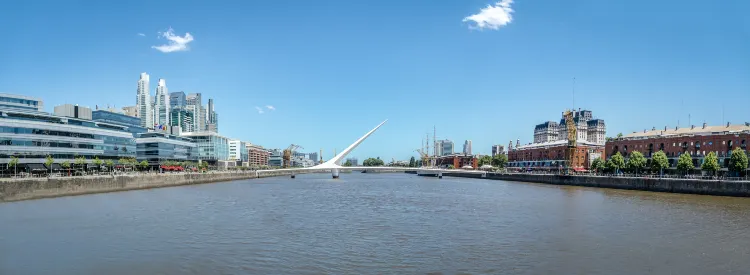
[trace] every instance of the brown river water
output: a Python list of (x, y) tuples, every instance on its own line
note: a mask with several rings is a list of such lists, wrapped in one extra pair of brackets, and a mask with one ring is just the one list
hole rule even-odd
[(367, 174), (351, 173), (334, 180), (327, 174), (258, 179), (221, 183), (27, 201), (0, 204), (0, 274), (414, 274), (750, 274), (750, 198), (736, 198), (588, 188), (461, 178), (426, 178), (403, 174)]

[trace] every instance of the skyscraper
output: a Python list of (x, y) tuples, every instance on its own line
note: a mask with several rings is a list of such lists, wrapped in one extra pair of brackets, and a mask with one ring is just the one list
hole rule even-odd
[(215, 110), (214, 102), (215, 101), (211, 98), (208, 99), (207, 120), (207, 130), (211, 132), (218, 132), (218, 116)]
[(472, 141), (470, 140), (466, 140), (463, 147), (463, 154), (467, 155), (471, 155), (472, 153)]
[(201, 132), (205, 130), (205, 115), (202, 111), (203, 107), (202, 104), (202, 100), (201, 93), (195, 93), (193, 94), (188, 94), (186, 98), (186, 109), (193, 113), (193, 128), (195, 132)]
[(138, 110), (138, 113), (141, 119), (141, 126), (148, 128), (153, 128), (153, 117), (150, 94), (149, 87), (149, 75), (145, 72), (140, 74), (140, 78), (138, 81), (136, 106)]
[(169, 101), (170, 109), (172, 109), (176, 107), (185, 107), (186, 105), (186, 96), (184, 92), (180, 91), (181, 92), (175, 92), (169, 93), (169, 97), (170, 97)]
[(163, 125), (170, 125), (170, 96), (164, 79), (159, 79), (158, 85), (156, 91), (155, 97), (154, 112), (154, 124)]

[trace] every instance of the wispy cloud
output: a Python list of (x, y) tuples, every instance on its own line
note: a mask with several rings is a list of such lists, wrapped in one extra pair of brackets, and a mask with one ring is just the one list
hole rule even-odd
[(257, 106), (255, 106), (255, 107), (259, 114), (263, 114), (264, 112), (265, 111), (261, 108)]
[(138, 37), (139, 36), (145, 37), (145, 34), (143, 33), (137, 33)]
[(168, 40), (167, 44), (156, 46), (152, 46), (152, 48), (165, 53), (184, 51), (188, 51), (188, 43), (193, 42), (194, 38), (191, 34), (186, 32), (184, 36), (180, 36), (175, 34), (172, 28), (170, 28), (165, 32), (158, 32), (159, 36), (164, 38)]
[(275, 111), (275, 107), (271, 105), (266, 105), (266, 107), (268, 110)]
[(513, 10), (511, 7), (513, 0), (501, 0), (501, 1), (480, 10), (479, 13), (468, 16), (463, 19), (462, 22), (473, 22), (473, 25), (470, 25), (470, 28), (481, 29), (491, 29), (496, 30), (512, 22), (513, 18), (512, 16)]

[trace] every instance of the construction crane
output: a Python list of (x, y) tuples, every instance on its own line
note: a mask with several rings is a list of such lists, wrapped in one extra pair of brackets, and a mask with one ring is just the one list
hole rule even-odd
[(566, 155), (567, 166), (568, 170), (573, 168), (573, 161), (575, 158), (577, 150), (577, 129), (576, 124), (574, 120), (574, 115), (572, 110), (566, 110), (564, 114), (565, 121), (567, 130), (567, 137), (568, 143)]
[(293, 153), (298, 149), (305, 149), (299, 145), (292, 144), (283, 151), (283, 168), (287, 168), (291, 167), (291, 161)]

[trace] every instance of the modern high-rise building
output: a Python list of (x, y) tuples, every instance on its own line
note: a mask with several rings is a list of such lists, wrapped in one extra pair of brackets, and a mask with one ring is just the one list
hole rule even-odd
[(206, 131), (208, 128), (207, 124), (208, 122), (208, 118), (207, 109), (206, 105), (202, 105), (200, 109), (201, 120), (198, 122), (201, 124), (200, 127), (201, 131)]
[(139, 115), (141, 119), (141, 127), (153, 128), (154, 125), (153, 120), (153, 110), (151, 105), (152, 101), (150, 97), (149, 84), (149, 75), (145, 72), (140, 74), (140, 79), (138, 80), (137, 91), (137, 95), (136, 106), (138, 110)]
[(154, 101), (153, 112), (154, 116), (153, 121), (154, 125), (171, 125), (170, 122), (171, 119), (170, 114), (170, 96), (164, 79), (159, 79)]
[(179, 126), (183, 132), (195, 132), (194, 125), (194, 113), (185, 107), (176, 107), (170, 110), (171, 119), (170, 117), (171, 126)]
[(499, 154), (504, 154), (504, 146), (502, 145), (493, 145), (492, 148), (491, 152), (491, 156), (493, 157)]
[(314, 161), (316, 163), (320, 162), (319, 161), (319, 156), (317, 152), (312, 152), (314, 153), (309, 153), (309, 159)]
[(443, 147), (442, 140), (436, 140), (434, 146), (434, 156), (442, 156), (443, 154)]
[(184, 92), (180, 91), (181, 92), (175, 92), (169, 93), (169, 103), (170, 108), (183, 107), (187, 106), (186, 101), (186, 96)]
[(472, 155), (472, 141), (470, 140), (466, 140), (463, 146), (463, 154), (468, 155)]
[(441, 151), (442, 155), (450, 155), (454, 154), (454, 145), (453, 141), (445, 139), (447, 140), (445, 140), (440, 141), (442, 150)]
[(201, 132), (205, 130), (205, 116), (202, 111), (203, 107), (202, 106), (202, 100), (201, 93), (195, 93), (193, 94), (188, 94), (186, 97), (186, 109), (193, 113), (193, 123), (192, 132)]
[(218, 132), (218, 115), (215, 110), (214, 101), (211, 97), (208, 100), (208, 108), (207, 113), (208, 117), (207, 126), (207, 130), (211, 132)]

